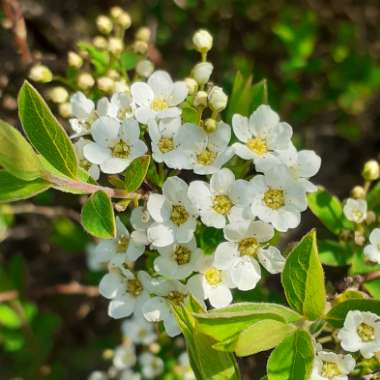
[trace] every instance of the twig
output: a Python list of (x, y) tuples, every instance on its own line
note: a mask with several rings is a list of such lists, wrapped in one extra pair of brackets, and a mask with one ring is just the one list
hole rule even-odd
[(351, 286), (357, 286), (358, 288), (362, 288), (362, 286), (365, 282), (372, 281), (378, 279), (380, 279), (380, 270), (375, 270), (377, 271), (370, 272), (366, 274), (360, 275), (356, 275), (344, 278), (344, 280), (337, 286), (340, 291), (344, 291), (346, 289)]

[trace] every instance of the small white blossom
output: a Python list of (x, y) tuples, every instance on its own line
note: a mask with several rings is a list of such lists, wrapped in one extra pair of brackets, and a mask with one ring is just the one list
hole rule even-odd
[(235, 135), (241, 142), (233, 144), (233, 148), (238, 156), (246, 160), (253, 160), (255, 164), (260, 163), (260, 161), (270, 158), (273, 158), (275, 153), (281, 150), (287, 149), (291, 143), (292, 129), (289, 124), (280, 121), (278, 114), (271, 109), (268, 105), (261, 105), (252, 114), (249, 118), (237, 114), (233, 115), (232, 124)]
[(228, 124), (221, 121), (218, 122), (216, 130), (214, 132), (208, 133), (202, 128), (193, 124), (184, 124), (179, 131), (178, 141), (180, 142), (180, 147), (188, 158), (195, 173), (203, 175), (208, 174), (212, 174), (219, 170), (233, 155), (233, 151), (228, 146), (231, 136), (231, 130)]
[(359, 199), (355, 199), (349, 198), (346, 202), (343, 209), (344, 214), (347, 219), (355, 223), (359, 223), (363, 222), (366, 218), (367, 214), (367, 203), (365, 200)]
[(139, 138), (140, 132), (138, 124), (135, 119), (128, 119), (122, 124), (116, 119), (106, 116), (102, 116), (93, 123), (91, 130), (91, 134), (95, 142), (87, 144), (84, 148), (84, 155), (89, 162), (100, 165), (102, 172), (109, 174), (115, 174), (124, 171), (130, 164), (133, 160), (145, 154), (147, 150), (145, 143)]
[(310, 379), (311, 380), (348, 380), (348, 375), (355, 367), (356, 363), (354, 359), (351, 355), (347, 355), (337, 354), (333, 352), (325, 351), (318, 351), (314, 361), (314, 365)]
[(85, 169), (93, 179), (97, 181), (99, 179), (100, 175), (100, 171), (99, 166), (91, 163), (84, 157), (84, 153), (83, 152), (84, 146), (91, 142), (91, 141), (86, 139), (82, 137), (80, 137), (74, 144), (75, 150), (81, 167)]
[(220, 112), (224, 110), (226, 108), (228, 100), (228, 97), (220, 86), (213, 86), (208, 95), (208, 103), (211, 109), (212, 110), (216, 112)]
[(134, 345), (132, 344), (125, 344), (118, 346), (115, 350), (113, 360), (113, 364), (116, 369), (121, 370), (122, 370), (133, 367), (136, 363), (137, 359)]
[(139, 362), (142, 368), (142, 373), (145, 379), (153, 379), (157, 377), (163, 373), (164, 367), (164, 363), (162, 359), (160, 357), (156, 356), (149, 352), (143, 352), (139, 357)]
[(181, 109), (177, 107), (177, 106), (184, 101), (187, 96), (188, 92), (185, 82), (181, 81), (173, 82), (169, 74), (164, 71), (155, 71), (149, 78), (147, 82), (136, 82), (132, 84), (131, 89), (132, 98), (136, 106), (135, 112), (135, 116), (138, 121), (143, 124), (147, 124), (149, 120), (157, 118), (178, 117), (181, 113)]
[(141, 60), (143, 61), (139, 61), (136, 67), (136, 70), (137, 74), (145, 78), (149, 77), (153, 72), (154, 71), (154, 67), (153, 63), (149, 60)]
[(263, 175), (256, 175), (251, 181), (253, 192), (253, 197), (251, 207), (252, 214), (265, 222), (270, 223), (279, 231), (285, 232), (290, 228), (294, 228), (298, 226), (300, 222), (300, 215), (307, 207), (305, 192), (302, 186), (294, 180), (289, 171), (284, 165), (274, 167)]
[(157, 339), (157, 335), (154, 330), (154, 326), (152, 323), (148, 322), (140, 316), (136, 315), (130, 319), (125, 320), (122, 324), (122, 330), (124, 337), (130, 339), (133, 343), (137, 344), (148, 345), (152, 343)]
[(105, 372), (101, 371), (93, 371), (88, 378), (88, 380), (109, 380), (109, 378), (107, 374)]
[(356, 310), (347, 312), (343, 328), (339, 330), (337, 337), (341, 341), (341, 345), (343, 349), (349, 352), (355, 352), (359, 351), (363, 357), (367, 359), (373, 357), (374, 353), (380, 351), (380, 317), (372, 312), (364, 312)]
[(380, 264), (380, 228), (376, 228), (370, 233), (369, 238), (370, 244), (366, 245), (364, 248), (364, 254), (367, 258), (369, 260), (376, 263)]
[(129, 369), (126, 369), (121, 372), (118, 377), (118, 380), (141, 380), (141, 376), (140, 374), (133, 371)]
[(199, 85), (203, 85), (208, 82), (211, 76), (213, 71), (213, 67), (212, 63), (208, 62), (201, 62), (196, 64), (192, 70), (192, 76)]
[(274, 231), (271, 225), (258, 221), (247, 221), (227, 225), (224, 230), (224, 236), (228, 241), (219, 244), (215, 252), (215, 263), (216, 267), (230, 272), (231, 279), (236, 287), (242, 291), (253, 289), (261, 277), (259, 262), (271, 273), (274, 274), (281, 272), (285, 264), (285, 260), (278, 249), (272, 246), (263, 246), (263, 244), (269, 241), (274, 236)]
[(201, 29), (194, 33), (192, 41), (196, 49), (197, 50), (202, 53), (208, 52), (212, 47), (213, 45), (213, 37), (207, 30)]
[(235, 177), (231, 170), (224, 168), (215, 173), (211, 177), (210, 184), (202, 181), (192, 181), (189, 186), (188, 196), (198, 210), (202, 221), (205, 225), (217, 228), (223, 228), (226, 223), (226, 219), (235, 212), (234, 208), (248, 208), (252, 197), (252, 189), (248, 182), (243, 180), (235, 180)]
[(148, 228), (148, 237), (154, 247), (164, 247), (169, 245), (176, 241), (180, 243), (187, 243), (192, 239), (196, 226), (196, 222), (197, 212), (189, 199), (187, 194), (188, 190), (188, 184), (178, 177), (169, 177), (165, 182), (162, 188), (162, 194), (150, 193), (147, 205), (148, 210), (155, 223)]

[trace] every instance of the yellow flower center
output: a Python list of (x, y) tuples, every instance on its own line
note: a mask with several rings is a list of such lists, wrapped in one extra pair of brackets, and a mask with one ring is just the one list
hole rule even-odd
[(273, 189), (269, 188), (265, 193), (263, 199), (266, 206), (273, 209), (278, 209), (284, 206), (285, 204), (284, 194), (283, 190), (277, 189)]
[(266, 140), (262, 138), (256, 137), (257, 138), (252, 138), (248, 140), (246, 144), (248, 148), (259, 156), (262, 156), (268, 152)]
[(361, 339), (365, 342), (373, 341), (375, 338), (375, 329), (371, 326), (365, 323), (362, 323), (358, 326), (357, 331), (357, 332)]
[(173, 303), (177, 305), (182, 305), (187, 295), (177, 291), (170, 291), (166, 298)]
[(239, 251), (242, 256), (246, 256), (255, 257), (257, 252), (258, 247), (259, 249), (259, 244), (257, 240), (253, 237), (249, 237), (240, 241), (239, 246)]
[(174, 252), (174, 258), (178, 265), (182, 265), (186, 264), (190, 262), (192, 252), (191, 251), (189, 248), (179, 245), (180, 246), (177, 246)]
[(231, 209), (233, 205), (233, 203), (228, 196), (224, 195), (215, 195), (213, 199), (213, 209), (218, 213), (224, 215), (228, 214)]
[(174, 148), (174, 143), (172, 138), (161, 138), (158, 144), (159, 149), (162, 153), (166, 153), (172, 151)]
[(117, 248), (116, 246), (117, 253), (123, 253), (127, 251), (129, 244), (129, 238), (125, 235), (121, 235), (117, 241)]
[(143, 290), (143, 287), (140, 281), (136, 278), (127, 281), (127, 287), (128, 293), (129, 293), (135, 297), (139, 296)]
[(217, 154), (207, 148), (206, 149), (199, 153), (196, 157), (198, 163), (205, 166), (212, 164), (215, 161)]
[(151, 105), (152, 110), (156, 112), (162, 111), (168, 108), (169, 105), (168, 104), (166, 100), (162, 98), (157, 98), (155, 99), (154, 99)]
[(174, 224), (178, 226), (183, 224), (188, 220), (189, 216), (189, 214), (185, 208), (181, 205), (175, 205), (172, 207), (171, 216), (171, 220)]
[(322, 365), (322, 371), (321, 375), (329, 379), (333, 379), (333, 378), (342, 374), (342, 373), (337, 364), (333, 362), (330, 362), (324, 361)]
[(130, 153), (130, 147), (125, 141), (121, 140), (119, 140), (119, 142), (115, 144), (112, 150), (112, 153), (113, 157), (120, 158), (128, 158), (128, 157)]
[(206, 281), (211, 285), (215, 286), (221, 283), (222, 281), (222, 275), (221, 271), (214, 267), (212, 267), (208, 269), (204, 274)]

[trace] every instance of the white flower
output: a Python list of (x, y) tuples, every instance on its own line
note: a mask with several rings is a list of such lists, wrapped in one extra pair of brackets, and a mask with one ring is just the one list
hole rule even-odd
[(137, 63), (136, 70), (137, 74), (145, 78), (149, 77), (153, 72), (154, 71), (154, 67), (153, 63), (149, 60), (142, 60)]
[(202, 181), (194, 181), (190, 183), (188, 193), (189, 198), (198, 210), (202, 221), (205, 225), (217, 228), (223, 228), (226, 223), (226, 218), (235, 212), (235, 208), (248, 208), (252, 197), (252, 189), (248, 181), (240, 180), (235, 180), (234, 174), (228, 168), (223, 168), (211, 176), (210, 184)]
[(149, 214), (148, 210), (141, 206), (132, 210), (130, 218), (130, 222), (135, 231), (132, 232), (133, 237), (141, 243), (147, 246), (151, 243), (147, 235), (147, 229), (152, 225), (153, 221)]
[(373, 357), (374, 353), (380, 351), (380, 317), (372, 312), (364, 312), (356, 310), (354, 311), (350, 310), (347, 314), (345, 319), (343, 328), (339, 330), (337, 337), (341, 341), (341, 345), (343, 349), (349, 352), (355, 352), (360, 351), (361, 355), (367, 359)]
[(367, 215), (367, 202), (364, 200), (360, 199), (356, 200), (357, 199), (348, 198), (343, 208), (344, 215), (345, 215), (348, 220), (353, 222), (356, 223), (360, 223), (364, 221)]
[(148, 243), (145, 237), (141, 235), (138, 231), (133, 231), (131, 235), (128, 230), (118, 217), (116, 217), (116, 223), (117, 231), (115, 239), (103, 240), (97, 245), (96, 250), (103, 253), (103, 262), (109, 262), (111, 266), (119, 266), (126, 262), (132, 262), (137, 260), (145, 251), (145, 247)]
[(290, 228), (294, 228), (298, 226), (300, 222), (300, 213), (307, 208), (307, 203), (304, 189), (300, 184), (296, 183), (290, 174), (288, 169), (283, 165), (273, 167), (263, 175), (257, 175), (251, 181), (253, 192), (253, 196), (251, 208), (252, 214), (265, 222), (270, 223), (279, 231), (285, 232)]
[(121, 372), (118, 377), (118, 380), (141, 380), (141, 375), (138, 373), (131, 371), (133, 370), (127, 369)]
[(116, 92), (111, 96), (110, 100), (105, 97), (101, 98), (97, 103), (97, 107), (96, 112), (98, 117), (104, 116), (108, 116), (114, 118), (118, 118), (123, 121), (124, 119), (132, 116), (131, 102), (131, 98), (128, 94), (120, 92)]
[(162, 321), (168, 336), (173, 337), (180, 334), (180, 330), (172, 313), (170, 303), (173, 303), (177, 305), (182, 305), (187, 301), (188, 293), (187, 287), (180, 282), (175, 280), (170, 280), (156, 279), (152, 281), (152, 293), (157, 295), (144, 303), (143, 310), (144, 317), (151, 322), (157, 322)]
[(219, 244), (215, 252), (215, 265), (217, 268), (229, 271), (232, 281), (237, 288), (241, 290), (249, 290), (254, 288), (261, 277), (260, 267), (258, 261), (271, 273), (274, 274), (281, 272), (285, 264), (285, 260), (278, 249), (272, 246), (263, 247), (262, 245), (272, 239), (274, 231), (271, 225), (258, 221), (247, 221), (227, 225), (224, 229), (224, 236), (228, 241)]
[(136, 82), (132, 84), (131, 89), (132, 98), (136, 106), (135, 115), (136, 119), (141, 123), (146, 124), (149, 120), (157, 118), (173, 117), (177, 117), (181, 114), (181, 110), (177, 106), (184, 101), (187, 96), (188, 91), (185, 82), (181, 81), (173, 82), (169, 74), (164, 71), (155, 71), (149, 78), (147, 83), (141, 82)]
[(259, 160), (256, 164), (256, 170), (264, 172), (271, 169), (274, 166), (283, 163), (289, 168), (290, 173), (296, 181), (300, 183), (304, 188), (306, 192), (313, 192), (317, 190), (316, 186), (309, 181), (310, 178), (317, 174), (321, 165), (321, 159), (314, 151), (308, 150), (297, 151), (293, 144), (292, 144), (285, 150), (280, 150), (276, 152), (276, 156), (271, 156), (264, 160)]
[(366, 245), (364, 249), (364, 255), (371, 261), (380, 264), (380, 228), (376, 228), (370, 233), (369, 238), (370, 244)]
[(215, 131), (211, 133), (207, 133), (203, 128), (193, 124), (184, 124), (179, 131), (178, 141), (180, 142), (180, 147), (188, 158), (195, 173), (198, 174), (212, 174), (219, 170), (233, 155), (233, 151), (228, 146), (231, 136), (231, 130), (228, 124), (221, 121), (220, 120)]
[(261, 105), (252, 114), (249, 118), (237, 114), (233, 115), (232, 124), (235, 135), (242, 142), (233, 144), (233, 148), (238, 156), (246, 160), (253, 160), (255, 164), (260, 163), (260, 161), (273, 157), (275, 153), (281, 150), (287, 149), (291, 143), (292, 129), (289, 124), (280, 121), (278, 114), (271, 109), (268, 105)]
[(196, 82), (200, 85), (202, 85), (208, 82), (213, 71), (213, 67), (212, 63), (208, 62), (200, 62), (195, 65), (192, 71), (192, 75)]
[(113, 360), (113, 364), (116, 369), (121, 370), (133, 367), (136, 363), (137, 360), (136, 355), (135, 348), (133, 344), (125, 344), (118, 346), (115, 350)]
[(107, 374), (105, 372), (101, 371), (93, 371), (88, 378), (88, 380), (109, 380), (109, 378)]
[(162, 374), (164, 369), (164, 363), (162, 359), (160, 357), (156, 356), (149, 352), (143, 352), (139, 357), (139, 362), (142, 368), (142, 372), (143, 376), (147, 379), (153, 379)]
[(202, 254), (201, 250), (197, 248), (196, 242), (194, 238), (187, 243), (174, 243), (166, 247), (158, 248), (159, 255), (154, 262), (154, 269), (163, 276), (169, 278), (178, 280), (187, 278), (195, 269), (198, 261)]
[(169, 177), (165, 182), (162, 188), (163, 195), (159, 194), (151, 193), (148, 200), (147, 205), (148, 210), (155, 223), (150, 226), (147, 231), (149, 239), (155, 247), (164, 247), (169, 245), (176, 241), (180, 243), (187, 243), (192, 239), (196, 224), (197, 211), (192, 204), (187, 195), (188, 189), (187, 183), (178, 177)]
[(148, 129), (152, 144), (152, 156), (155, 161), (160, 163), (163, 162), (170, 168), (177, 169), (190, 169), (190, 162), (179, 146), (180, 142), (178, 137), (178, 133), (181, 127), (181, 117), (176, 117), (174, 118), (167, 118), (157, 121), (153, 119), (148, 122)]
[(140, 314), (144, 303), (148, 300), (151, 286), (151, 279), (147, 272), (139, 271), (136, 276), (130, 270), (123, 268), (117, 270), (114, 268), (111, 272), (105, 275), (102, 279), (99, 285), (99, 290), (100, 294), (107, 298), (111, 299), (108, 309), (109, 316), (116, 319), (127, 317), (134, 313)]
[(74, 117), (69, 120), (71, 127), (75, 133), (73, 137), (79, 136), (83, 134), (89, 133), (90, 126), (92, 122), (96, 117), (95, 110), (95, 105), (93, 101), (85, 96), (82, 92), (77, 92), (70, 97), (71, 112)]
[(354, 368), (356, 364), (355, 360), (351, 355), (347, 355), (337, 354), (333, 352), (325, 351), (318, 351), (314, 361), (314, 365), (310, 379), (311, 380), (348, 380), (348, 375)]
[(213, 38), (211, 34), (206, 30), (202, 29), (199, 29), (193, 36), (192, 41), (195, 47), (199, 52), (204, 53), (208, 51), (212, 48), (213, 44)]
[(179, 356), (178, 361), (180, 366), (180, 370), (182, 377), (183, 380), (196, 380), (195, 375), (191, 367), (189, 357), (187, 353), (188, 352), (184, 352)]
[(208, 95), (208, 102), (211, 109), (212, 110), (216, 112), (220, 112), (224, 110), (226, 108), (228, 100), (228, 97), (220, 86), (213, 86)]
[(122, 324), (122, 330), (124, 337), (129, 338), (132, 342), (136, 344), (149, 345), (157, 339), (157, 335), (154, 330), (154, 325), (146, 321), (145, 319), (135, 315), (133, 318), (125, 320)]
[(98, 165), (92, 164), (84, 157), (84, 153), (83, 152), (84, 146), (91, 142), (91, 141), (82, 137), (80, 137), (74, 144), (75, 150), (81, 167), (85, 169), (94, 180), (98, 180), (100, 176), (100, 172), (99, 167)]
[(196, 299), (201, 302), (204, 300), (208, 299), (211, 305), (215, 308), (220, 308), (229, 305), (232, 301), (232, 294), (230, 289), (235, 287), (230, 277), (230, 272), (217, 268), (214, 258), (214, 256), (204, 256), (203, 261), (199, 266), (199, 274), (196, 274), (189, 279), (187, 283), (187, 286), (189, 290)]
[(148, 148), (143, 141), (139, 139), (140, 130), (137, 122), (133, 119), (128, 119), (122, 124), (116, 119), (106, 116), (102, 116), (93, 123), (91, 130), (91, 134), (95, 141), (84, 146), (84, 155), (89, 162), (100, 165), (102, 172), (109, 174), (115, 174), (124, 171), (134, 159), (145, 154)]

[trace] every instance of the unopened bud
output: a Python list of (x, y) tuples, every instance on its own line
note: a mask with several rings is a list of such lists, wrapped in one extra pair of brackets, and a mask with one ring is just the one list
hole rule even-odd
[(189, 78), (185, 78), (185, 83), (188, 89), (188, 94), (190, 95), (194, 94), (197, 90), (198, 89), (198, 85), (197, 81), (192, 78), (188, 77)]
[(121, 92), (123, 93), (128, 91), (129, 89), (129, 87), (126, 81), (124, 80), (118, 80), (120, 81), (115, 81), (114, 85), (114, 89), (113, 91), (117, 93)]
[(369, 211), (367, 212), (366, 223), (368, 225), (370, 225), (376, 221), (376, 215), (373, 211)]
[(379, 179), (380, 173), (380, 169), (378, 161), (374, 160), (370, 160), (365, 163), (365, 164), (363, 168), (362, 173), (363, 178), (367, 181), (375, 181)]
[(356, 245), (361, 246), (363, 246), (366, 240), (363, 234), (361, 233), (363, 232), (355, 231), (354, 236), (354, 240)]
[(193, 104), (196, 107), (203, 106), (201, 107), (206, 107), (207, 105), (207, 99), (208, 97), (206, 92), (204, 91), (198, 91), (195, 95), (194, 97)]
[(97, 86), (101, 91), (106, 93), (110, 93), (113, 91), (114, 87), (114, 83), (115, 83), (113, 79), (105, 76), (104, 76), (97, 78)]
[(217, 128), (217, 124), (216, 120), (212, 118), (209, 118), (205, 121), (204, 126), (204, 130), (205, 128), (206, 132), (211, 133), (215, 132), (216, 128)]
[(149, 28), (147, 27), (140, 27), (136, 33), (135, 37), (136, 37), (137, 40), (143, 41), (147, 43), (148, 43), (151, 37), (151, 32)]
[(97, 27), (100, 32), (106, 34), (110, 34), (113, 28), (113, 24), (111, 19), (108, 17), (104, 15), (101, 15), (97, 17), (96, 22)]
[(202, 62), (195, 65), (192, 71), (192, 75), (194, 79), (198, 82), (198, 84), (202, 85), (208, 82), (213, 71), (213, 65), (209, 62)]
[(69, 103), (61, 103), (63, 104), (59, 104), (58, 109), (59, 114), (64, 118), (69, 118), (72, 114), (71, 104)]
[(120, 74), (115, 70), (113, 69), (109, 69), (107, 72), (107, 76), (112, 79), (116, 80), (120, 78)]
[(121, 7), (117, 6), (113, 6), (110, 10), (110, 13), (112, 17), (116, 19), (117, 18), (122, 14), (124, 13), (123, 9)]
[(209, 93), (208, 98), (209, 103), (209, 107), (214, 111), (216, 112), (220, 112), (222, 111), (226, 108), (228, 100), (228, 96), (226, 95), (221, 87), (215, 86), (214, 86)]
[(139, 61), (136, 67), (136, 70), (137, 74), (141, 76), (146, 78), (150, 76), (153, 72), (154, 71), (154, 67), (153, 63), (149, 60), (141, 60), (143, 61)]
[(62, 86), (58, 86), (49, 90), (48, 95), (48, 96), (52, 102), (59, 104), (64, 103), (68, 100), (69, 95), (67, 90), (63, 87)]
[(108, 50), (114, 55), (120, 55), (123, 50), (124, 46), (123, 47), (123, 42), (120, 38), (112, 37), (110, 37), (108, 43)]
[(206, 53), (207, 52), (212, 48), (213, 44), (213, 38), (211, 34), (206, 30), (198, 30), (193, 36), (192, 40), (196, 50), (202, 53)]
[(87, 73), (81, 73), (78, 77), (78, 87), (83, 90), (86, 90), (94, 86), (95, 82), (95, 81), (91, 74)]
[(67, 61), (68, 59), (68, 65), (77, 69), (79, 69), (83, 64), (83, 58), (78, 54), (76, 52), (70, 51), (68, 54)]
[(366, 193), (363, 187), (361, 186), (356, 186), (352, 189), (351, 194), (354, 199), (364, 199), (366, 195)]
[(127, 29), (131, 26), (132, 22), (130, 15), (126, 12), (123, 12), (121, 15), (116, 18), (116, 20), (117, 24), (121, 26), (122, 28)]
[(136, 53), (141, 54), (146, 54), (148, 50), (148, 45), (145, 41), (137, 40), (136, 40), (133, 45), (133, 49)]
[(41, 64), (36, 64), (38, 65), (33, 66), (30, 71), (29, 76), (30, 79), (36, 82), (45, 83), (52, 81), (53, 77), (53, 75), (50, 69), (46, 66)]
[(94, 46), (99, 49), (107, 49), (108, 42), (107, 41), (103, 36), (96, 36), (95, 38), (94, 36), (93, 42)]

